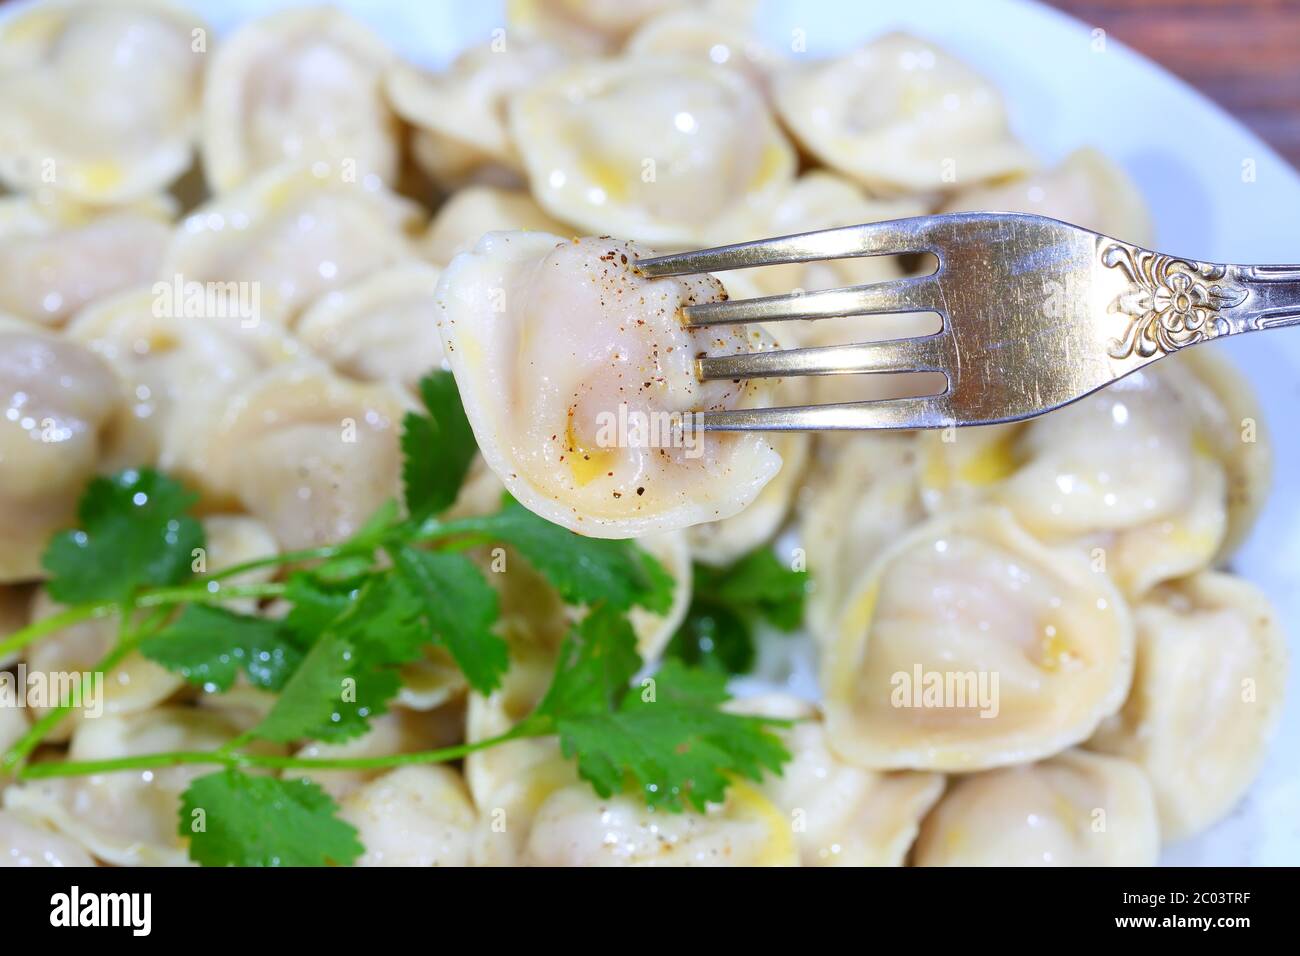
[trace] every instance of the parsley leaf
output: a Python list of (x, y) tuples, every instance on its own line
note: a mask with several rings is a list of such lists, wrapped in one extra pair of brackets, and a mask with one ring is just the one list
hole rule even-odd
[(779, 560), (771, 549), (763, 548), (751, 552), (730, 567), (721, 570), (697, 565), (695, 581), (700, 593), (708, 594), (718, 602), (741, 611), (752, 611), (782, 631), (794, 631), (802, 622), (808, 575), (804, 572), (793, 571)]
[(296, 575), (285, 595), (298, 602), (285, 618), (285, 627), (311, 644), (301, 663), (284, 684), (273, 708), (253, 733), (262, 738), (282, 742), (310, 738), (339, 743), (364, 733), (371, 718), (382, 713), (401, 687), (399, 667), (418, 658), (431, 636), (421, 617), (423, 606), (415, 594), (391, 572), (373, 575), (360, 588), (346, 594), (333, 593), (306, 574)]
[(476, 566), (463, 555), (426, 551), (402, 546), (391, 551), (396, 573), (418, 602), (419, 612), (430, 631), (448, 650), (472, 687), (482, 693), (489, 693), (498, 686), (508, 664), (508, 648), (506, 642), (491, 630), (498, 616), (498, 597)]
[(754, 638), (748, 621), (731, 607), (699, 597), (695, 597), (682, 623), (674, 634), (665, 650), (665, 657), (681, 661), (692, 666), (713, 669), (725, 674), (746, 674), (753, 668), (756, 656)]
[(634, 605), (663, 614), (671, 607), (674, 581), (659, 562), (632, 541), (590, 538), (575, 534), (538, 516), (507, 496), (500, 511), (492, 515), (454, 522), (450, 527), (511, 545), (571, 604), (592, 604), (602, 602), (611, 607), (624, 609)]
[(361, 735), (367, 730), (370, 718), (386, 711), (386, 704), (401, 689), (397, 670), (368, 662), (352, 642), (334, 632), (327, 632), (316, 641), (282, 689), (271, 710), (253, 732), (258, 737), (279, 743), (309, 738), (330, 742), (342, 742)]
[(197, 498), (177, 482), (150, 469), (130, 470), (91, 481), (78, 506), (79, 529), (60, 533), (52, 539), (44, 555), (42, 564), (53, 575), (47, 586), (51, 597), (64, 605), (126, 598), (141, 587), (177, 585), (191, 574), (192, 551), (204, 546), (204, 533), (198, 521), (185, 513)]
[(725, 676), (667, 661), (654, 678), (638, 687), (626, 687), (639, 662), (635, 649), (635, 636), (626, 617), (606, 607), (595, 608), (566, 639), (552, 687), (529, 721), (539, 726), (555, 728), (565, 757), (576, 758), (580, 775), (603, 797), (621, 790), (638, 790), (650, 806), (678, 812), (688, 805), (703, 812), (708, 803), (721, 801), (733, 775), (759, 780), (766, 769), (777, 773), (790, 754), (770, 728), (782, 722), (727, 713), (717, 707), (726, 700)]
[(225, 770), (195, 779), (181, 797), (179, 835), (190, 839), (189, 857), (204, 866), (296, 866), (351, 865), (364, 851), (354, 827), (337, 818), (338, 805), (316, 784), (302, 779), (283, 780), (268, 776), (254, 776), (234, 770)]
[(404, 495), (410, 517), (416, 521), (445, 511), (455, 500), (477, 450), (477, 445), (462, 404), (454, 378), (449, 372), (437, 371), (423, 378), (419, 385), (421, 397), (428, 414), (409, 413), (404, 417), (401, 444), (404, 457), (403, 470)]
[(695, 564), (692, 604), (665, 652), (667, 657), (728, 674), (742, 674), (751, 671), (755, 660), (754, 625), (760, 620), (786, 632), (797, 629), (802, 622), (807, 581), (807, 573), (793, 571), (782, 563), (770, 549), (764, 548), (751, 552), (727, 569)]
[(241, 667), (254, 685), (273, 691), (279, 690), (301, 662), (304, 653), (279, 621), (237, 614), (217, 607), (199, 604), (186, 606), (178, 618), (140, 644), (140, 650), (146, 657), (183, 676), (190, 682), (214, 691), (229, 691)]

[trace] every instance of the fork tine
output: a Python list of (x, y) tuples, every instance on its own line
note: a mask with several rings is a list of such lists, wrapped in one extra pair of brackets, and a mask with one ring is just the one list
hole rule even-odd
[(706, 303), (689, 306), (683, 311), (689, 325), (698, 326), (834, 317), (880, 313), (938, 311), (940, 298), (937, 277), (932, 274), (853, 287)]
[(703, 412), (698, 414), (699, 428), (704, 431), (745, 431), (762, 430), (785, 431), (881, 429), (925, 429), (946, 427), (953, 422), (947, 394), (852, 403), (773, 408), (761, 408)]
[(714, 272), (776, 264), (871, 255), (932, 252), (931, 232), (939, 217), (927, 216), (841, 227), (637, 260), (636, 267), (643, 276), (653, 277)]
[(817, 375), (930, 371), (943, 371), (942, 334), (923, 337), (811, 348), (782, 350), (700, 358), (698, 364), (699, 377), (704, 380), (717, 379), (738, 379), (795, 375)]

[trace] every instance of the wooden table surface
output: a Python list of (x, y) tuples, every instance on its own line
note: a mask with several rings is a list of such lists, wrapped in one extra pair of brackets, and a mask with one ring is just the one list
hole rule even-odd
[(1300, 0), (1046, 0), (1150, 58), (1208, 95), (1300, 169)]

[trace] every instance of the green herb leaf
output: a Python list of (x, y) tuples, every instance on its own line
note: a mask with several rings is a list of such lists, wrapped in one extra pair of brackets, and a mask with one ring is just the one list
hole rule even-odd
[(657, 613), (664, 613), (671, 607), (674, 581), (660, 563), (632, 541), (590, 538), (579, 535), (543, 519), (507, 496), (500, 511), (493, 515), (456, 522), (453, 527), (512, 546), (551, 583), (568, 603), (581, 605), (602, 602), (611, 607), (624, 609), (635, 605)]
[(431, 637), (420, 617), (422, 605), (404, 584), (389, 572), (373, 576), (359, 589), (342, 596), (329, 591), (305, 574), (294, 579), (285, 596), (298, 601), (285, 620), (286, 628), (296, 635), (305, 635), (311, 647), (282, 688), (279, 698), (254, 733), (261, 738), (283, 742), (306, 738), (340, 742), (364, 734), (372, 718), (384, 712), (401, 685), (398, 667), (417, 658)]
[(752, 611), (783, 631), (796, 630), (801, 625), (808, 578), (807, 573), (793, 571), (779, 560), (771, 549), (763, 548), (751, 552), (730, 567), (721, 570), (697, 565), (695, 582), (699, 593), (708, 595), (710, 599), (740, 611)]
[(280, 622), (238, 614), (209, 605), (188, 605), (178, 617), (156, 634), (142, 641), (139, 648), (146, 657), (183, 676), (191, 683), (217, 691), (226, 691), (232, 686), (239, 670), (243, 669), (254, 685), (273, 691), (279, 690), (302, 661), (303, 652)]
[(195, 779), (181, 797), (179, 834), (190, 840), (189, 857), (204, 866), (300, 866), (351, 865), (364, 851), (354, 828), (337, 817), (338, 806), (317, 784), (301, 779), (283, 780), (268, 776), (255, 776), (232, 770), (225, 770)]
[(175, 481), (149, 469), (131, 470), (93, 480), (78, 504), (79, 529), (55, 535), (43, 556), (43, 565), (53, 575), (46, 588), (56, 601), (68, 605), (92, 601), (125, 599), (142, 586), (177, 585), (190, 575), (194, 549), (204, 546), (204, 533), (198, 521), (185, 513), (197, 498)]
[(750, 623), (729, 606), (697, 597), (664, 652), (666, 658), (678, 660), (691, 666), (715, 670), (724, 674), (746, 674), (753, 668), (756, 654)]
[[(710, 802), (720, 802), (733, 775), (759, 780), (765, 770), (778, 772), (790, 755), (771, 728), (781, 722), (726, 713), (717, 708), (727, 699), (724, 675), (666, 662), (654, 679), (626, 690), (626, 684), (636, 669), (635, 635), (625, 617), (606, 609), (595, 609), (567, 638), (552, 687), (531, 720), (557, 731), (565, 757), (576, 758), (579, 772), (604, 797), (621, 790), (640, 792), (649, 805), (677, 812), (689, 805), (702, 812)], [(624, 688), (615, 705), (610, 698), (620, 686)]]
[(417, 601), (420, 614), (432, 635), (447, 648), (472, 687), (482, 693), (489, 693), (498, 686), (508, 664), (508, 648), (506, 642), (491, 630), (498, 616), (498, 597), (476, 566), (463, 555), (426, 551), (403, 546), (391, 552), (397, 575)]
[(395, 669), (365, 662), (362, 654), (353, 643), (336, 633), (328, 632), (319, 638), (286, 683), (267, 716), (254, 730), (256, 737), (279, 742), (314, 739), (330, 742), (342, 742), (361, 735), (368, 729), (370, 719), (386, 711), (387, 702), (400, 690), (400, 679)]
[(403, 481), (406, 505), (411, 518), (416, 521), (445, 511), (455, 500), (477, 450), (477, 445), (465, 413), (454, 378), (450, 373), (439, 371), (426, 376), (420, 383), (420, 394), (428, 415), (409, 413), (404, 417), (401, 444), (404, 456)]

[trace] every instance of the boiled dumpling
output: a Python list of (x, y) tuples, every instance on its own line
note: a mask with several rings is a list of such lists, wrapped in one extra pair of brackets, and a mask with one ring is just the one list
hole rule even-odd
[(1000, 95), (984, 78), (931, 43), (895, 32), (875, 40), (846, 55), (826, 61), (792, 65), (775, 78), (775, 99), (780, 117), (807, 150), (834, 169), (852, 177), (881, 194), (938, 192), (1022, 173), (1034, 166), (1030, 155), (1011, 135)]
[(0, 477), (0, 521), (4, 529), (4, 546), (0, 551), (0, 583), (41, 577), (41, 557), (51, 535), (73, 523), (78, 499), (93, 476), (106, 444), (106, 428), (113, 419), (121, 394), (118, 380), (102, 361), (81, 345), (56, 337), (28, 323), (0, 316)]
[(952, 787), (924, 822), (913, 857), (917, 866), (1153, 866), (1156, 862), (1159, 849), (1159, 828), (1150, 787), (1140, 770), (1128, 761), (1072, 750), (1045, 762), (955, 778)]
[(400, 158), (400, 127), (383, 94), (383, 76), (393, 57), (385, 43), (364, 25), (336, 8), (319, 7), (286, 11), (250, 21), (230, 36), (213, 55), (203, 99), (203, 161), (205, 174), (214, 193), (229, 190), (283, 161), (326, 160), (344, 169), (354, 183), (368, 179), (395, 180)]
[[(184, 839), (178, 833), (180, 797), (194, 778), (212, 772), (212, 767), (190, 765), (149, 770), (41, 780), (10, 786), (4, 793), (4, 807), (37, 818), (89, 849), (101, 862), (124, 866), (189, 865)], [(102, 717), (80, 723), (67, 754), (70, 761), (103, 760), (172, 751), (214, 750), (230, 741), (243, 729), (224, 714), (195, 708), (161, 707), (135, 714)], [(258, 743), (255, 747), (261, 753), (283, 752)]]
[(706, 8), (671, 10), (644, 23), (628, 41), (625, 47), (626, 53), (638, 56), (687, 56), (697, 61), (736, 69), (757, 85), (765, 84), (769, 76), (785, 59), (778, 50), (761, 39), (754, 31), (754, 4), (747, 0), (717, 0)]
[(1127, 595), (1139, 596), (1161, 581), (1191, 573), (1210, 565), (1222, 548), (1228, 525), (1227, 463), (1237, 454), (1253, 454), (1241, 441), (1236, 423), (1227, 422), (1216, 397), (1185, 363), (1171, 361), (1132, 375), (1059, 411), (1022, 425), (930, 434), (923, 437), (921, 477), (925, 502), (935, 511), (988, 497), (1012, 509), (1020, 522), (1043, 539), (1073, 544), (1087, 553), (1098, 570), (1110, 572)]
[(394, 770), (370, 782), (342, 802), (339, 817), (357, 828), (359, 840), (366, 849), (357, 862), (360, 866), (465, 866), (471, 863), (476, 839), (477, 815), (459, 772), (445, 765), (406, 767)]
[(771, 801), (749, 783), (733, 781), (725, 802), (702, 813), (691, 811), (676, 813), (652, 810), (636, 797), (624, 794), (602, 799), (585, 782), (556, 790), (541, 803), (534, 817), (521, 863), (542, 866), (797, 866), (800, 858), (790, 820)]
[(581, 63), (552, 74), (537, 86), (515, 98), (511, 105), (511, 128), (536, 199), (551, 215), (598, 235), (608, 234), (666, 245), (699, 244), (720, 218), (766, 204), (792, 180), (795, 170), (795, 153), (775, 124), (760, 93), (736, 72), (687, 60), (625, 58), (618, 61)]
[(633, 537), (732, 516), (751, 502), (780, 468), (780, 458), (757, 434), (684, 433), (668, 424), (688, 412), (756, 405), (763, 397), (753, 382), (699, 381), (694, 370), (696, 356), (750, 352), (762, 337), (735, 325), (722, 331), (687, 329), (679, 315), (685, 304), (721, 299), (721, 286), (711, 277), (645, 280), (633, 271), (638, 250), (628, 243), (593, 239), (567, 241), (544, 233), (492, 233), (447, 268), (439, 288), (440, 332), (483, 458), (522, 504), (553, 522), (595, 537)]
[(469, 251), (486, 232), (532, 230), (563, 235), (569, 232), (567, 227), (546, 213), (527, 192), (477, 184), (457, 191), (437, 212), (419, 248), (422, 254), (437, 265), (446, 266), (456, 254)]
[(0, 177), (12, 189), (31, 191), (47, 188), (89, 203), (118, 203), (140, 199), (166, 187), (190, 165), (209, 33), (202, 21), (181, 7), (153, 0), (126, 0), (110, 3), (78, 1), (35, 3), (5, 20), (0, 35)]
[(174, 300), (173, 284), (162, 282), (151, 288), (134, 289), (84, 309), (69, 325), (65, 334), (105, 360), (121, 379), (127, 399), (117, 407), (109, 428), (104, 466), (114, 468), (153, 465), (200, 490), (209, 506), (229, 505), (234, 499), (230, 488), (221, 484), (211, 467), (212, 442), (227, 402), (264, 370), (300, 360), (301, 349), (277, 327), (233, 314), (213, 317), (183, 314)]
[(435, 294), (441, 270), (426, 263), (411, 262), (397, 265), (365, 277), (345, 287), (327, 293), (303, 312), (292, 328), (297, 338), (341, 373), (361, 381), (390, 381), (414, 388), (425, 374), (447, 367), (438, 330)]
[(234, 282), (241, 301), (256, 296), (253, 321), (283, 325), (300, 309), (320, 295), (385, 266), (416, 257), (408, 237), (421, 226), (422, 214), (412, 202), (397, 196), (372, 177), (349, 179), (344, 168), (318, 160), (309, 166), (286, 165), (267, 171), (190, 213), (174, 233), (161, 272), (168, 281), (226, 284)]
[(404, 390), (388, 384), (362, 385), (344, 381), (322, 370), (291, 368), (268, 372), (252, 382), (230, 402), (213, 441), (212, 464), (223, 487), (229, 487), (248, 512), (266, 523), (286, 551), (347, 540), (386, 501), (400, 497), (401, 463), (399, 432), (402, 416), (415, 405)]
[(474, 46), (461, 53), (446, 72), (428, 74), (402, 63), (389, 70), (385, 83), (389, 100), (398, 114), (415, 128), (411, 151), (419, 165), (438, 183), (452, 186), (476, 179), (519, 183), (523, 168), (507, 127), (506, 105), (512, 95), (530, 88), (565, 61), (563, 55), (551, 45), (502, 38), (489, 45)]
[(0, 867), (88, 867), (96, 865), (89, 854), (76, 842), (17, 812), (0, 810)]
[(14, 196), (0, 199), (0, 308), (26, 320), (58, 327), (83, 306), (106, 295), (152, 280), (156, 276), (170, 232), (168, 208), (162, 201), (103, 211), (55, 199), (43, 200)]
[(1260, 591), (1246, 581), (1224, 574), (1207, 572), (1159, 588), (1134, 610), (1138, 636), (1134, 687), (1121, 713), (1105, 721), (1088, 746), (1138, 762), (1152, 782), (1164, 837), (1174, 841), (1196, 834), (1227, 814), (1253, 781), (1281, 714), (1286, 679), (1286, 646), (1274, 608)]
[(510, 30), (530, 38), (542, 38), (582, 52), (608, 52), (618, 47), (639, 25), (655, 16), (682, 6), (684, 0), (627, 0), (614, 4), (591, 0), (511, 0), (508, 6)]
[(928, 521), (883, 550), (854, 586), (821, 661), (829, 743), (848, 762), (869, 768), (968, 771), (1046, 757), (1086, 739), (1104, 718), (1118, 711), (1130, 685), (1133, 663), (1133, 628), (1129, 610), (1107, 575), (1096, 573), (1081, 554), (1045, 547), (1017, 525), (1005, 510), (987, 507)]
[(902, 866), (923, 817), (943, 793), (943, 777), (937, 774), (905, 772), (880, 773), (847, 764), (830, 751), (817, 708), (782, 694), (735, 702), (731, 707), (734, 711), (796, 721), (782, 736), (793, 757), (779, 775), (766, 776), (760, 789), (788, 819), (804, 866)]
[(941, 212), (988, 211), (1030, 213), (1066, 221), (1127, 242), (1148, 246), (1154, 241), (1153, 227), (1143, 198), (1125, 171), (1102, 153), (1092, 148), (1082, 148), (1070, 153), (1057, 167), (1020, 179), (961, 192), (945, 205)]
[(812, 585), (806, 603), (806, 619), (814, 638), (824, 644), (832, 641), (832, 627), (862, 570), (903, 533), (924, 518), (915, 475), (916, 448), (913, 435), (869, 433), (847, 436), (824, 437), (812, 466), (813, 473), (800, 520), (800, 543), (805, 552)]

